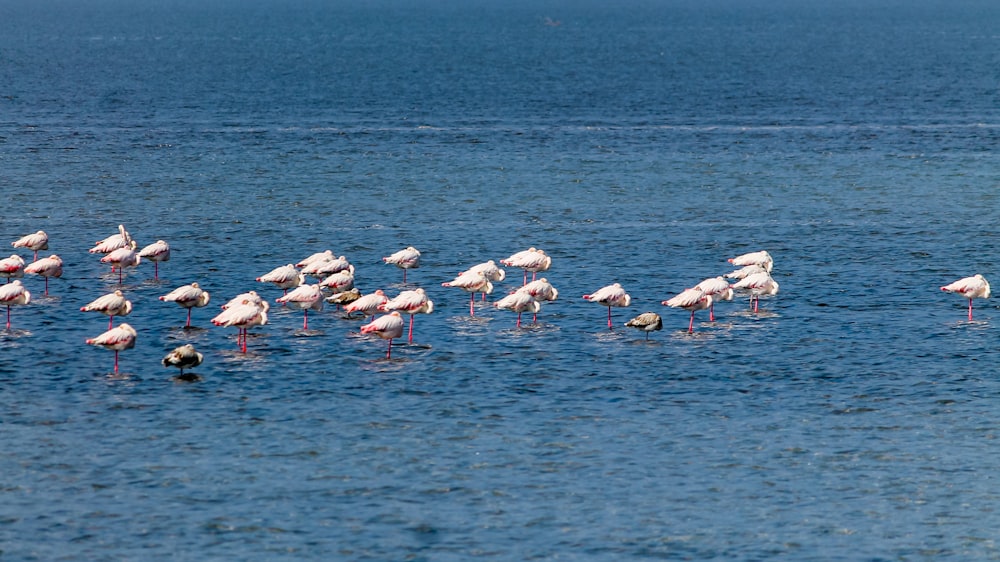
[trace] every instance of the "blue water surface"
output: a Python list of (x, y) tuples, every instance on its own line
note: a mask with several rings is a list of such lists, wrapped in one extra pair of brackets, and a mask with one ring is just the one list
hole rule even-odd
[[(980, 299), (970, 322), (965, 301), (938, 288), (975, 272), (997, 279), (1000, 5), (988, 0), (813, 3), (791, 0), (365, 2), (10, 0), (0, 6), (0, 240), (44, 229), (66, 266), (62, 279), (25, 278), (34, 302), (11, 310), (12, 329), (0, 333), (0, 552), (11, 560), (624, 560), (628, 559), (833, 560), (997, 559), (998, 307)], [(385, 342), (358, 334), (363, 323), (329, 306), (302, 329), (302, 314), (273, 304), (280, 292), (254, 278), (326, 248), (351, 259), (361, 291), (426, 288), (436, 311), (415, 318), (414, 343), (397, 340), (387, 360)], [(553, 256), (545, 276), (561, 293), (533, 322), (479, 302), (471, 318), (468, 293), (441, 285), (469, 266), (534, 246)], [(726, 258), (762, 249), (773, 254), (780, 293), (752, 313), (744, 297), (717, 305), (715, 323), (699, 312), (689, 335), (687, 312), (659, 304), (689, 286), (734, 269)], [(123, 223), (142, 246), (163, 238), (175, 249), (155, 280), (151, 263), (126, 272), (123, 282), (87, 250)], [(106, 329), (106, 318), (78, 308), (120, 287), (133, 302), (138, 339), (112, 374), (113, 353), (83, 343)], [(235, 331), (209, 324), (222, 302), (254, 288), (273, 303), (268, 325), (251, 330), (246, 355), (238, 351)], [(194, 280), (212, 293), (211, 305), (193, 311), (194, 329), (183, 330), (185, 311), (156, 297)], [(206, 354), (196, 382), (178, 382), (159, 359), (184, 342)], [(580, 297), (617, 281), (633, 296), (630, 308), (607, 310)], [(410, 244), (422, 250), (422, 265), (406, 275), (380, 259)], [(622, 324), (645, 310), (662, 314), (665, 328), (646, 338)], [(522, 272), (510, 268), (489, 302), (521, 285)]]

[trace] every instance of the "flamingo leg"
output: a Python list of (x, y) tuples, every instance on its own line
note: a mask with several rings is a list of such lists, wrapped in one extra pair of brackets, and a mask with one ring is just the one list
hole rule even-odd
[(48, 277), (45, 277), (45, 286), (44, 295), (47, 296), (48, 296)]
[(392, 340), (391, 337), (388, 341), (388, 348), (386, 358), (389, 359), (391, 358), (391, 356)]
[(517, 328), (520, 328), (521, 324), (521, 312), (519, 312), (518, 315), (516, 325)]
[(10, 305), (8, 305), (7, 307), (7, 311), (6, 330), (10, 330), (11, 325), (10, 318)]
[(757, 313), (759, 308), (759, 296), (755, 295), (751, 298), (753, 298), (753, 310), (756, 314)]
[[(154, 280), (158, 280), (158, 262), (154, 262)], [(181, 370), (181, 374), (183, 374), (183, 370)]]
[[(404, 274), (403, 277), (403, 283), (405, 284), (407, 281), (407, 270), (405, 269), (403, 269)], [(391, 347), (391, 342), (390, 345)]]
[(412, 337), (413, 332), (414, 316), (413, 314), (410, 314), (410, 319), (408, 333), (408, 343), (412, 343), (413, 338)]
[(536, 323), (537, 323), (537, 313), (533, 313), (533, 321), (532, 319), (533, 324)]
[(974, 300), (970, 299), (969, 300), (968, 318), (971, 322), (973, 319), (973, 301)]
[(186, 327), (190, 327), (191, 321), (191, 315), (192, 309), (188, 307), (187, 316), (187, 320), (185, 326)]
[(304, 309), (304, 319), (303, 330), (307, 330), (308, 328), (308, 309)]
[(693, 331), (694, 311), (692, 311), (690, 316), (689, 329), (689, 333), (693, 333)]
[(109, 323), (108, 330), (112, 329), (113, 327), (113, 320), (114, 316), (110, 314), (109, 319)]
[(715, 321), (714, 310), (714, 303), (710, 305), (710, 321), (713, 322)]
[(527, 284), (527, 270), (524, 270), (523, 286)]
[(608, 325), (609, 329), (613, 329), (611, 308), (609, 305), (608, 310)]
[(475, 301), (474, 297), (474, 293), (470, 294), (470, 316), (474, 316), (474, 303)]
[(119, 351), (116, 350), (115, 353), (114, 373), (118, 375), (119, 369)]

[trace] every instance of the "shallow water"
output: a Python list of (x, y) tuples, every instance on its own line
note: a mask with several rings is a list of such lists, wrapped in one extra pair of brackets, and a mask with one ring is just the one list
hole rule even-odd
[[(980, 300), (970, 323), (964, 301), (937, 288), (968, 274), (994, 276), (997, 184), (996, 6), (987, 2), (811, 6), (782, 3), (630, 3), (624, 11), (590, 3), (492, 4), (304, 3), (295, 10), (270, 4), (188, 3), (139, 7), (111, 0), (90, 5), (11, 3), (0, 17), (0, 185), (8, 204), (0, 220), (3, 240), (45, 228), (67, 265), (44, 298), (40, 279), (27, 278), (35, 302), (12, 310), (13, 330), (0, 333), (0, 417), (5, 453), (0, 469), (0, 549), (12, 559), (632, 559), (834, 559), (995, 558), (995, 329), (997, 306)], [(414, 344), (397, 341), (388, 361), (385, 342), (359, 335), (362, 323), (328, 307), (302, 331), (302, 314), (273, 307), (269, 325), (251, 330), (247, 354), (238, 353), (234, 332), (209, 325), (220, 303), (251, 288), (274, 300), (281, 292), (253, 281), (268, 270), (328, 248), (350, 257), (363, 292), (425, 287), (437, 310), (416, 318)], [(520, 330), (515, 315), (480, 303), (470, 319), (468, 293), (440, 286), (468, 266), (531, 247), (546, 249), (560, 297)], [(113, 354), (82, 343), (105, 329), (107, 318), (77, 310), (120, 284), (87, 250), (121, 223), (144, 245), (162, 237), (175, 249), (156, 282), (147, 263), (127, 272), (122, 288), (135, 305), (136, 348), (121, 353), (121, 374), (111, 375)], [(759, 249), (771, 251), (781, 292), (752, 314), (744, 300), (718, 304), (716, 323), (700, 312), (689, 335), (687, 313), (659, 305), (688, 286), (733, 269), (725, 258)], [(193, 311), (195, 329), (183, 330), (184, 310), (156, 298), (192, 280), (212, 292), (212, 304)], [(207, 355), (196, 383), (177, 382), (159, 359), (185, 342)], [(607, 310), (579, 296), (619, 281), (634, 299), (607, 330)], [(409, 244), (424, 254), (408, 282), (381, 258)], [(662, 314), (665, 328), (649, 337), (621, 325), (647, 309)], [(521, 272), (510, 270), (491, 300), (520, 284)]]

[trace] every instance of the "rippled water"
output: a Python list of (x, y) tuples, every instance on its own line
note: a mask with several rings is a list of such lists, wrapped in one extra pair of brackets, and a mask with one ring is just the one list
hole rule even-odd
[[(141, 6), (110, 0), (86, 4), (13, 2), (0, 9), (0, 183), (6, 205), (0, 217), (0, 240), (45, 228), (67, 271), (44, 298), (40, 279), (27, 278), (35, 302), (12, 311), (13, 330), (0, 333), (0, 432), (0, 551), (13, 559), (621, 560), (626, 559), (996, 559), (996, 468), (996, 305), (980, 300), (970, 323), (962, 300), (937, 288), (973, 272), (995, 277), (999, 123), (996, 67), (998, 6), (991, 2), (841, 3), (832, 8), (791, 2), (565, 3), (302, 3), (293, 9), (272, 3), (180, 2)], [(247, 355), (237, 351), (234, 331), (209, 326), (218, 304), (247, 289), (278, 297), (254, 277), (327, 248), (351, 258), (361, 290), (425, 287), (437, 310), (416, 318), (415, 345), (398, 342), (387, 361), (384, 342), (359, 336), (361, 324), (328, 307), (301, 330), (302, 314), (274, 307), (269, 325), (252, 330)], [(122, 375), (111, 376), (113, 354), (83, 344), (106, 328), (106, 318), (77, 309), (119, 283), (87, 250), (121, 222), (144, 244), (163, 237), (175, 248), (156, 282), (146, 264), (124, 278), (139, 343), (121, 354)], [(514, 314), (480, 305), (470, 319), (467, 293), (440, 286), (466, 267), (531, 247), (553, 255), (548, 278), (561, 292), (532, 325), (516, 330)], [(754, 315), (743, 300), (719, 304), (714, 324), (699, 314), (694, 335), (686, 332), (688, 314), (658, 304), (703, 279), (732, 270), (725, 258), (761, 248), (771, 251), (782, 292)], [(168, 349), (191, 342), (207, 356), (196, 383), (178, 383), (159, 362)], [(193, 280), (212, 292), (212, 305), (193, 311), (195, 329), (183, 330), (184, 311), (156, 298)], [(620, 281), (634, 299), (607, 330), (605, 309), (579, 296)], [(423, 263), (407, 277), (379, 259), (410, 244), (423, 251)], [(664, 316), (664, 330), (645, 338), (620, 324), (646, 309)], [(493, 297), (516, 287), (522, 275), (511, 270)]]

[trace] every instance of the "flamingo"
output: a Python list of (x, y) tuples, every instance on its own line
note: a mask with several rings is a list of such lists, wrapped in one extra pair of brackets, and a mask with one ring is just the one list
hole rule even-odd
[(474, 311), (475, 293), (479, 292), (488, 294), (493, 292), (493, 285), (480, 270), (479, 272), (468, 273), (460, 275), (451, 281), (442, 284), (443, 287), (453, 287), (460, 288), (470, 293), (470, 316), (474, 316)]
[(383, 290), (379, 289), (372, 293), (361, 296), (352, 302), (346, 305), (343, 309), (348, 316), (354, 312), (361, 312), (365, 317), (374, 316), (377, 312), (380, 306), (389, 301), (388, 297), (384, 294)]
[(169, 261), (170, 257), (170, 246), (165, 240), (158, 240), (152, 244), (146, 246), (139, 251), (138, 257), (145, 258), (154, 263), (154, 279), (158, 280), (158, 263)]
[(32, 274), (42, 276), (45, 280), (45, 288), (44, 295), (48, 297), (48, 281), (50, 277), (60, 278), (63, 272), (63, 261), (59, 256), (55, 255), (50, 256), (39, 260), (27, 265), (24, 269), (24, 274)]
[(16, 254), (12, 254), (9, 258), (0, 259), (0, 276), (5, 277), (7, 281), (6, 282), (13, 278), (21, 278), (24, 274), (24, 267), (25, 263), (23, 258)]
[(34, 252), (33, 262), (37, 260), (38, 250), (48, 250), (48, 236), (46, 232), (40, 229), (37, 233), (26, 235), (11, 243), (12, 246), (16, 248), (25, 248)]
[(328, 249), (323, 252), (314, 253), (295, 264), (296, 267), (302, 268), (318, 261), (326, 261), (333, 260), (335, 256), (334, 257), (333, 251)]
[(521, 290), (518, 290), (497, 301), (494, 306), (499, 309), (508, 310), (518, 313), (516, 324), (517, 329), (521, 327), (521, 314), (529, 310), (535, 314), (540, 310), (541, 306), (539, 302), (529, 293)]
[(142, 261), (136, 251), (137, 243), (132, 239), (127, 246), (122, 248), (117, 249), (109, 253), (99, 261), (103, 263), (111, 263), (113, 272), (116, 267), (119, 273), (119, 285), (123, 280), (123, 269), (126, 267), (136, 267)]
[(611, 307), (625, 307), (630, 306), (631, 298), (625, 291), (619, 283), (606, 286), (588, 295), (583, 295), (583, 299), (608, 307), (608, 326), (610, 330), (613, 327)]
[(695, 288), (689, 288), (668, 300), (662, 302), (663, 305), (675, 308), (681, 308), (690, 311), (690, 319), (688, 332), (693, 334), (693, 329), (694, 315), (696, 311), (710, 308), (713, 301), (713, 297), (704, 293), (701, 289)]
[(186, 344), (176, 348), (166, 355), (161, 361), (164, 367), (175, 367), (180, 369), (180, 378), (184, 379), (184, 369), (198, 367), (203, 361), (204, 357), (202, 353), (198, 352), (192, 344)]
[(263, 300), (256, 291), (251, 290), (245, 293), (240, 294), (221, 306), (221, 309), (224, 310), (243, 303), (244, 300), (256, 305), (262, 305)]
[(132, 310), (132, 303), (126, 298), (121, 290), (117, 290), (111, 293), (101, 296), (84, 306), (80, 308), (80, 312), (99, 312), (109, 316), (108, 330), (113, 329), (113, 318), (116, 316), (125, 316), (130, 314)]
[(406, 273), (408, 269), (419, 267), (421, 254), (415, 247), (410, 246), (381, 259), (386, 263), (395, 265), (403, 270), (403, 282), (406, 283)]
[(733, 290), (741, 290), (750, 292), (750, 299), (754, 312), (758, 312), (759, 298), (762, 295), (768, 296), (777, 294), (779, 290), (779, 284), (766, 272), (759, 272), (748, 276), (732, 286)]
[(412, 343), (413, 339), (412, 335), (413, 333), (414, 315), (419, 313), (428, 314), (432, 313), (434, 309), (433, 303), (427, 296), (423, 288), (400, 292), (400, 294), (379, 306), (378, 310), (384, 312), (400, 311), (410, 314), (408, 334), (408, 342)]
[(347, 291), (353, 288), (355, 279), (352, 266), (351, 270), (346, 270), (335, 273), (327, 277), (319, 283), (321, 288), (330, 290), (335, 294)]
[(639, 315), (625, 323), (625, 327), (632, 327), (640, 330), (644, 332), (648, 342), (650, 331), (658, 331), (662, 329), (662, 321), (661, 316), (653, 312), (646, 312)]
[(301, 285), (296, 288), (282, 297), (278, 298), (276, 302), (286, 305), (294, 309), (299, 309), (304, 311), (304, 317), (303, 330), (308, 330), (308, 310), (312, 309), (317, 311), (321, 311), (323, 307), (323, 295), (319, 284)]
[(294, 288), (305, 282), (305, 277), (292, 263), (276, 268), (264, 275), (256, 278), (256, 282), (271, 283), (283, 290), (283, 294), (287, 294), (288, 289)]
[(118, 327), (110, 329), (95, 338), (86, 339), (86, 343), (90, 345), (98, 346), (115, 351), (115, 358), (114, 373), (118, 375), (119, 369), (119, 364), (118, 360), (120, 351), (133, 348), (134, 347), (137, 334), (136, 330), (127, 323), (122, 323)]
[(403, 321), (398, 311), (393, 311), (374, 320), (370, 323), (361, 327), (361, 334), (367, 334), (372, 333), (383, 339), (388, 340), (388, 349), (386, 359), (391, 359), (392, 339), (401, 337), (403, 330)]
[(128, 247), (132, 239), (130, 235), (123, 225), (118, 225), (118, 233), (102, 240), (97, 241), (95, 246), (88, 251), (91, 253), (109, 254), (115, 250)]
[(710, 316), (709, 321), (715, 322), (714, 309), (715, 302), (722, 300), (731, 301), (734, 296), (734, 292), (729, 283), (721, 276), (705, 279), (694, 287), (700, 289), (704, 294), (713, 297), (709, 309)]
[(980, 274), (964, 278), (940, 288), (943, 291), (957, 294), (969, 300), (968, 318), (971, 322), (973, 318), (973, 299), (977, 298), (981, 298), (985, 299), (990, 297), (990, 286), (987, 280)]
[(21, 305), (28, 305), (31, 301), (31, 294), (22, 284), (20, 280), (14, 280), (13, 282), (0, 286), (0, 305), (5, 305), (7, 308), (6, 330), (10, 330), (11, 326), (10, 317), (10, 310), (12, 306)]
[[(485, 277), (492, 282), (497, 282), (505, 280), (506, 273), (504, 269), (498, 267), (495, 261), (489, 259), (489, 261), (478, 264), (459, 274), (460, 275), (468, 273), (482, 272)], [(484, 292), (482, 298), (485, 302), (486, 296)]]
[(516, 253), (505, 259), (500, 260), (500, 263), (507, 266), (519, 268), (524, 270), (524, 279), (523, 284), (527, 284), (527, 274), (529, 271), (533, 273), (532, 280), (534, 281), (538, 272), (547, 271), (551, 265), (551, 258), (542, 250), (532, 247), (527, 250)]
[(304, 267), (300, 272), (304, 275), (310, 276), (321, 279), (337, 273), (348, 271), (353, 274), (355, 270), (354, 266), (350, 264), (345, 255), (329, 260), (316, 261)]
[(210, 321), (217, 326), (238, 328), (238, 345), (243, 353), (247, 353), (247, 334), (250, 327), (268, 324), (267, 312), (270, 306), (266, 301), (254, 302), (248, 298), (244, 298), (240, 303), (229, 306)]
[(192, 308), (197, 307), (205, 307), (210, 301), (210, 294), (202, 289), (197, 282), (193, 283), (179, 287), (167, 294), (159, 297), (159, 300), (167, 302), (174, 302), (183, 308), (187, 308), (187, 318), (185, 328), (191, 327), (191, 316)]
[(769, 274), (772, 270), (773, 266), (773, 259), (767, 251), (762, 250), (762, 251), (747, 253), (727, 260), (728, 262), (738, 266), (758, 265), (764, 268)]
[(760, 265), (756, 264), (752, 264), (743, 267), (740, 269), (736, 270), (724, 275), (724, 278), (731, 279), (743, 279), (752, 274), (763, 272), (767, 273), (768, 271)]
[[(517, 290), (526, 292), (539, 301), (555, 301), (558, 296), (558, 291), (544, 277), (531, 282), (523, 286)], [(537, 321), (537, 314), (533, 316), (533, 322)]]

